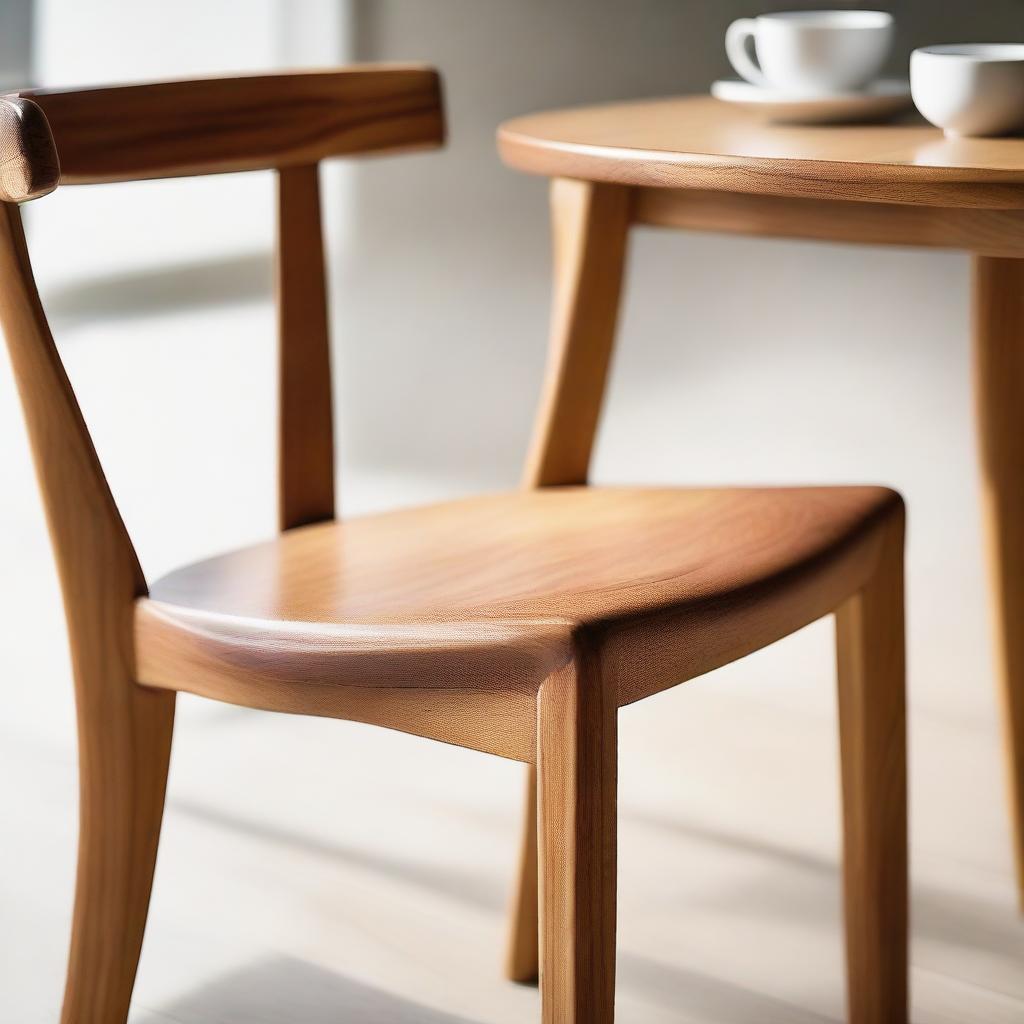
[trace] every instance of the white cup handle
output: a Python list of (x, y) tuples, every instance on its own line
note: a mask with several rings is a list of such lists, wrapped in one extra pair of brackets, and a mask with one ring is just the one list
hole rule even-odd
[(767, 85), (764, 74), (752, 58), (747, 45), (749, 40), (756, 42), (757, 19), (744, 18), (732, 22), (728, 27), (725, 38), (725, 47), (728, 59), (737, 73), (748, 82), (760, 86)]

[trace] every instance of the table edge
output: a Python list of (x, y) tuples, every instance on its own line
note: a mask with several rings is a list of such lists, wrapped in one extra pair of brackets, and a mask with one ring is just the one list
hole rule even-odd
[(884, 164), (775, 157), (768, 158), (622, 148), (544, 139), (517, 130), (521, 117), (500, 124), (496, 137), (500, 158), (513, 169), (547, 177), (565, 177), (639, 187), (709, 190), (753, 194), (927, 206), (996, 209), (1024, 209), (1024, 169), (1017, 171), (943, 167), (901, 163)]

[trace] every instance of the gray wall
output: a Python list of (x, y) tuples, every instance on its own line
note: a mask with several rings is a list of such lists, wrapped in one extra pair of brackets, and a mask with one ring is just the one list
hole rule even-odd
[(8, 90), (20, 87), (31, 80), (31, 65), (33, 26), (33, 0), (3, 0), (0, 16), (0, 90)]

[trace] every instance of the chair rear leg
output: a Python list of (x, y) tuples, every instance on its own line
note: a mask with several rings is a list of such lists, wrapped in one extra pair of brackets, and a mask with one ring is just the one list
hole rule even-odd
[(506, 952), (505, 975), (509, 980), (526, 984), (537, 982), (539, 975), (539, 925), (537, 847), (538, 843), (537, 820), (538, 807), (537, 796), (537, 770), (531, 763), (527, 770), (518, 872), (510, 903), (508, 944)]
[(543, 1024), (612, 1024), (614, 1016), (616, 901), (616, 822), (617, 702), (610, 686), (603, 680), (597, 657), (581, 647), (574, 663), (547, 679), (540, 692), (538, 715), (540, 942), (540, 985)]
[(174, 694), (147, 690), (131, 683), (105, 688), (102, 700), (79, 681), (80, 832), (76, 894), (62, 1024), (122, 1024), (126, 1021), (144, 933), (164, 804), (175, 703)]
[(904, 619), (903, 590), (903, 516), (888, 527), (878, 568), (866, 587), (837, 611), (839, 714), (844, 832), (844, 889), (849, 1020), (853, 1024), (905, 1024), (908, 1018), (908, 887)]

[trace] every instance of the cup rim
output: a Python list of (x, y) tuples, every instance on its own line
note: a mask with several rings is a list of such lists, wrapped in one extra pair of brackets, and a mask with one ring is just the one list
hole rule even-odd
[(1002, 62), (1000, 63), (1024, 62), (1024, 43), (955, 43), (953, 44), (938, 44), (921, 47), (914, 50), (912, 56), (918, 55), (940, 57), (967, 62), (982, 63)]
[(770, 12), (758, 15), (756, 20), (794, 23), (806, 28), (826, 28), (850, 30), (887, 28), (893, 24), (893, 15), (889, 12), (873, 10), (864, 10), (823, 9), (813, 10)]

